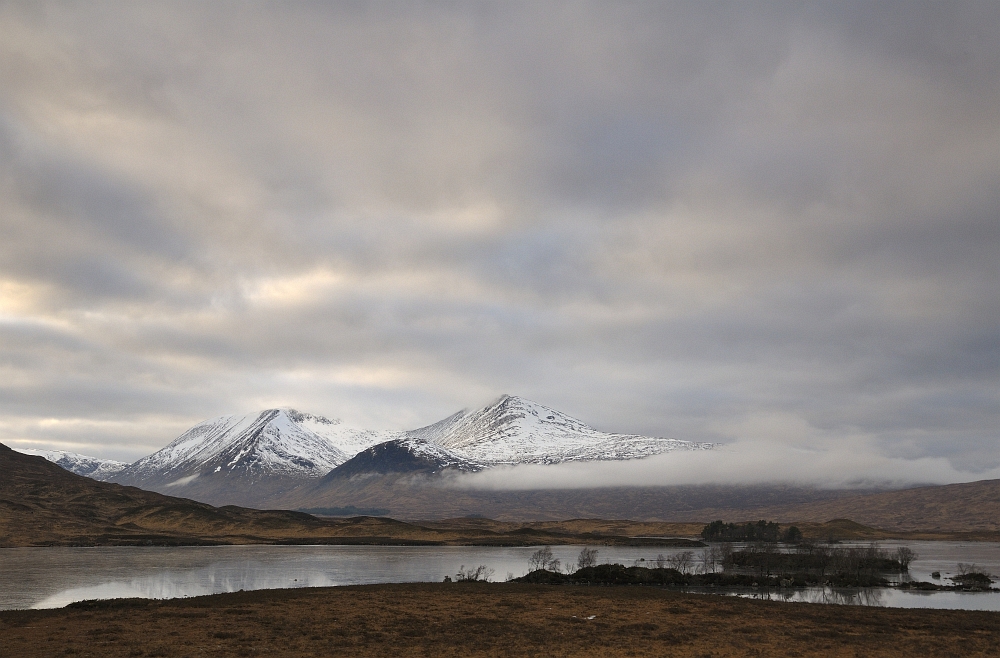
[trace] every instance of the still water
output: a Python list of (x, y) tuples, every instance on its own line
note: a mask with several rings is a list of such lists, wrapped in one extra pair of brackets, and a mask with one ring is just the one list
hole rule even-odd
[[(493, 581), (528, 572), (528, 559), (538, 547), (266, 546), (221, 546), (217, 547), (133, 547), (0, 549), (0, 609), (60, 607), (79, 600), (131, 597), (174, 598), (244, 590), (403, 582), (439, 581), (465, 567), (484, 565), (494, 570)], [(1000, 610), (1000, 593), (915, 593), (892, 590), (838, 590), (815, 588), (745, 595), (804, 601), (892, 606)], [(909, 567), (913, 580), (930, 580), (931, 571), (940, 571), (943, 577), (954, 573), (958, 562), (974, 563), (987, 572), (1000, 574), (1000, 543), (968, 542), (904, 542), (920, 556)], [(633, 564), (642, 559), (651, 560), (661, 553), (668, 557), (684, 549), (645, 547), (599, 547), (598, 561)], [(553, 554), (565, 564), (575, 564), (581, 546), (553, 546)], [(882, 547), (891, 549), (903, 542), (881, 542)]]

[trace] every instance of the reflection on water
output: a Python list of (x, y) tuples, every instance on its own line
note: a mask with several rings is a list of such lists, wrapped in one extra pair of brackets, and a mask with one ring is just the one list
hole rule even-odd
[(781, 601), (844, 605), (885, 606), (885, 593), (892, 591), (886, 588), (848, 588), (813, 587), (796, 589), (769, 589), (765, 588), (748, 591), (735, 591), (731, 594), (744, 598)]
[(300, 573), (298, 578), (292, 578), (282, 570), (264, 569), (230, 573), (224, 565), (210, 565), (209, 567), (186, 572), (166, 572), (64, 589), (35, 602), (31, 607), (38, 608), (62, 607), (74, 601), (131, 597), (161, 599), (187, 597), (246, 590), (333, 586), (346, 583), (338, 582), (325, 573)]
[(914, 591), (906, 591), (887, 588), (846, 588), (812, 587), (810, 588), (770, 590), (766, 589), (729, 591), (728, 594), (745, 598), (794, 602), (909, 608), (960, 609), (973, 610), (1000, 611), (1000, 594), (994, 592)]
[[(401, 582), (438, 582), (461, 568), (483, 565), (493, 569), (498, 580), (527, 573), (529, 557), (538, 547), (509, 548), (487, 547), (306, 546), (221, 546), (217, 547), (133, 547), (0, 549), (0, 609), (58, 607), (79, 600), (126, 597), (175, 598), (245, 590)], [(739, 596), (801, 602), (900, 607), (919, 607), (1000, 610), (1000, 593), (926, 592), (883, 589), (818, 588), (734, 591)], [(907, 542), (921, 556), (911, 566), (911, 574), (917, 580), (929, 580), (929, 571), (939, 570), (946, 575), (958, 562), (975, 563), (994, 573), (1000, 572), (1000, 543)], [(684, 548), (630, 547), (599, 547), (598, 561), (631, 565), (651, 561), (660, 553), (668, 557)], [(575, 564), (581, 546), (553, 546), (553, 555), (565, 565)], [(886, 542), (882, 545), (890, 549), (896, 543)]]
[[(508, 548), (488, 547), (310, 546), (222, 546), (214, 547), (128, 547), (0, 549), (0, 609), (58, 607), (79, 600), (128, 597), (175, 598), (245, 590), (402, 582), (439, 582), (447, 575), (454, 576), (461, 566), (474, 567), (482, 564), (495, 570), (495, 581), (527, 573), (529, 557), (538, 547)], [(670, 555), (684, 549), (654, 548), (600, 547), (598, 560), (632, 564), (642, 558), (655, 558), (656, 553)], [(580, 546), (555, 546), (552, 552), (564, 565), (575, 564)]]

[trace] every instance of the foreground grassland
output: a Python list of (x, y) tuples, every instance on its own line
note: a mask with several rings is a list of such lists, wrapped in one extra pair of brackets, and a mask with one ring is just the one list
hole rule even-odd
[(907, 610), (766, 602), (681, 593), (646, 587), (589, 587), (457, 583), (389, 585), (247, 592), (160, 602), (130, 600), (88, 604), (58, 610), (0, 612), (0, 656), (387, 656), (852, 656), (1000, 656), (1000, 613), (933, 610)]

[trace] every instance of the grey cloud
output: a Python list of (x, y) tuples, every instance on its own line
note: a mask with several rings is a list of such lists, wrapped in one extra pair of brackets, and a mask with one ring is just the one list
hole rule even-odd
[[(867, 450), (891, 460), (946, 457), (959, 469), (996, 466), (1000, 233), (997, 9), (994, 3), (762, 3), (709, 6), (700, 3), (440, 4), (400, 7), (361, 3), (172, 5), (111, 2), (94, 6), (7, 4), (0, 12), (0, 187), (0, 327), (10, 339), (0, 351), (10, 386), (0, 407), (23, 428), (0, 438), (32, 435), (39, 418), (127, 416), (158, 440), (199, 417), (278, 402), (384, 426), (413, 427), (506, 391), (540, 400), (605, 429), (732, 443), (769, 438), (760, 417), (798, 418), (806, 443), (863, 435)], [(109, 432), (106, 444), (127, 453), (125, 434)]]

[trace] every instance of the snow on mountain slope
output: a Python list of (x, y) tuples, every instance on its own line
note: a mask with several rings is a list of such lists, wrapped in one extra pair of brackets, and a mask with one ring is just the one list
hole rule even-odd
[(103, 481), (115, 475), (129, 465), (127, 463), (111, 460), (96, 458), (72, 452), (55, 450), (21, 449), (14, 449), (18, 452), (29, 455), (42, 457), (73, 473)]
[(224, 416), (199, 423), (162, 449), (128, 466), (114, 481), (130, 484), (184, 485), (198, 477), (216, 474), (223, 476), (238, 476), (253, 483), (275, 475), (297, 478), (319, 478), (364, 448), (401, 436), (402, 432), (364, 430), (345, 426), (339, 421), (287, 409), (268, 409), (257, 414)]
[(432, 425), (408, 432), (407, 438), (421, 439), (448, 449), (471, 461), (490, 466), (502, 464), (537, 463), (544, 464), (584, 460), (620, 460), (637, 459), (675, 450), (697, 450), (712, 449), (712, 444), (695, 443), (673, 439), (606, 433), (593, 429), (580, 421), (542, 405), (517, 397), (504, 395), (483, 409), (462, 411)]

